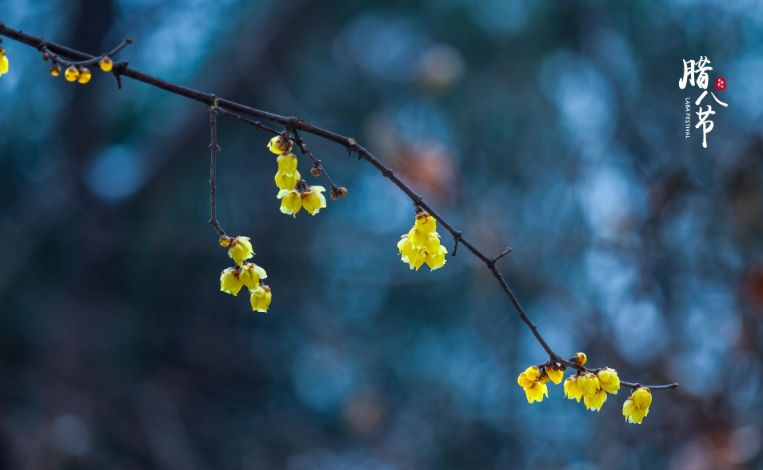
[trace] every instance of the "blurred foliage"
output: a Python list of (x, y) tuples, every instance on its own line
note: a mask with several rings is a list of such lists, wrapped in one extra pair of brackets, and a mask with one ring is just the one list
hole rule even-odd
[[(218, 291), (218, 273), (230, 263), (208, 221), (208, 115), (204, 106), (127, 79), (118, 91), (112, 77), (97, 72), (86, 87), (51, 78), (37, 50), (3, 40), (12, 67), (0, 86), (0, 468), (167, 469), (292, 469), (661, 468), (684, 469), (762, 468), (763, 227), (761, 186), (763, 141), (763, 5), (752, 1), (541, 2), (537, 0), (377, 0), (368, 2), (85, 0), (79, 2), (6, 0), (0, 19), (10, 26), (97, 55), (129, 37), (135, 42), (117, 58), (159, 77), (354, 136), (425, 196), (481, 248), (497, 255), (508, 243), (515, 251), (500, 262), (509, 283), (555, 350), (566, 357), (583, 349), (594, 366), (614, 366), (624, 380), (682, 383), (675, 392), (656, 392), (651, 413), (642, 426), (622, 424), (623, 391), (596, 414), (564, 399), (559, 385), (542, 404), (528, 405), (515, 379), (519, 372), (546, 359), (486, 269), (464, 251), (435, 273), (409, 271), (396, 255), (396, 242), (413, 222), (413, 205), (370, 166), (347, 156), (343, 149), (305, 135), (309, 145), (348, 194), (315, 217), (286, 217), (277, 210), (274, 157), (264, 148), (270, 136), (221, 117), (217, 216), (229, 234), (250, 236), (275, 297), (268, 314), (251, 313), (246, 303)], [(683, 60), (707, 55), (728, 84), (705, 150), (698, 129), (684, 140), (683, 102), (688, 93), (678, 88)], [(299, 165), (311, 183), (308, 161)]]

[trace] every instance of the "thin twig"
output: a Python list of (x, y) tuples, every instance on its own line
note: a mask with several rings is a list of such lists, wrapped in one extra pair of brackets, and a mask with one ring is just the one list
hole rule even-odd
[(224, 108), (218, 107), (218, 111), (222, 114), (246, 123), (258, 129), (263, 130), (279, 136), (280, 132), (267, 126), (262, 124), (258, 121), (254, 121), (243, 117), (239, 115), (226, 110)]
[(224, 237), (226, 235), (216, 218), (216, 172), (217, 154), (220, 149), (217, 142), (217, 120), (216, 120), (218, 109), (216, 100), (209, 110), (210, 120), (211, 142), (209, 146), (211, 152), (210, 175), (210, 189), (211, 211), (211, 217), (208, 223), (216, 230), (220, 237)]
[[(294, 131), (299, 130), (344, 146), (349, 154), (356, 153), (359, 159), (364, 159), (380, 171), (383, 176), (388, 179), (412, 200), (416, 207), (426, 211), (439, 222), (441, 226), (453, 236), (457, 244), (461, 244), (483, 262), (498, 282), (522, 320), (529, 328), (538, 342), (549, 356), (550, 361), (565, 365), (579, 371), (592, 371), (564, 359), (552, 350), (528, 316), (506, 282), (503, 276), (495, 267), (495, 260), (487, 256), (473, 245), (435, 211), (417, 194), (407, 185), (395, 175), (393, 171), (382, 163), (370, 152), (358, 144), (356, 140), (310, 124), (295, 117), (287, 117), (254, 108), (228, 100), (218, 99), (213, 95), (168, 82), (125, 66), (122, 75), (178, 95), (212, 106), (217, 103), (227, 109), (256, 118), (280, 124)], [(55, 44), (8, 27), (0, 22), (0, 34), (39, 49), (44, 45), (50, 50), (61, 55), (86, 61), (95, 58), (88, 54)], [(678, 387), (677, 383), (663, 385), (649, 386), (653, 390), (668, 390)], [(640, 384), (620, 381), (622, 386), (633, 388)]]
[(296, 143), (303, 155), (307, 155), (314, 163), (314, 168), (317, 168), (327, 181), (330, 187), (330, 192), (332, 199), (336, 199), (342, 196), (342, 191), (332, 181), (322, 164), (321, 160), (317, 159), (308, 148), (302, 138), (301, 139), (296, 128), (290, 128), (294, 135), (293, 143)]

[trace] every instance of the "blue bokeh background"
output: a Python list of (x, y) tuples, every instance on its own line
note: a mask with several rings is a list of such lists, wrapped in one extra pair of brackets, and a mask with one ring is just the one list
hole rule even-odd
[[(209, 117), (205, 106), (128, 79), (119, 91), (112, 76), (97, 71), (86, 87), (51, 77), (37, 50), (8, 39), (3, 41), (12, 69), (0, 79), (0, 469), (222, 469), (357, 470), (552, 468), (576, 469), (694, 469), (763, 468), (762, 358), (763, 338), (763, 5), (756, 1), (649, 0), (638, 2), (506, 0), (310, 1), (4, 0), (0, 17), (8, 26), (97, 55), (129, 37), (135, 42), (116, 58), (157, 77), (356, 137), (487, 253), (498, 254), (509, 244), (515, 251), (499, 263), (510, 285), (553, 348), (565, 357), (585, 350), (592, 365), (615, 367), (625, 381), (682, 383), (676, 391), (655, 393), (651, 413), (641, 427), (622, 423), (623, 390), (595, 414), (563, 398), (560, 385), (540, 404), (528, 405), (515, 377), (526, 367), (547, 359), (485, 266), (462, 249), (442, 270), (412, 272), (397, 257), (396, 241), (413, 223), (412, 203), (369, 165), (334, 145), (304, 134), (308, 144), (347, 195), (314, 217), (281, 215), (267, 134), (225, 117), (219, 123), (218, 218), (229, 234), (250, 236), (275, 297), (269, 313), (252, 313), (246, 298), (219, 293), (218, 274), (231, 263), (208, 222)], [(678, 89), (684, 59), (711, 59), (710, 81), (723, 75), (729, 88), (714, 93), (730, 106), (717, 110), (705, 150), (700, 128), (684, 139), (684, 100), (700, 96), (697, 88)], [(300, 171), (312, 185), (309, 161), (300, 157)]]

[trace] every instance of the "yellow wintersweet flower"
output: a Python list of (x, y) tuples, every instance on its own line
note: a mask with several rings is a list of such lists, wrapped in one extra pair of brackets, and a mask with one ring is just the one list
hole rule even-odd
[(599, 380), (600, 388), (608, 393), (615, 394), (619, 391), (620, 387), (620, 380), (616, 370), (608, 368), (604, 368), (597, 373), (597, 377)]
[(557, 384), (561, 383), (564, 374), (564, 370), (558, 370), (552, 367), (546, 367), (545, 369), (548, 376), (553, 383)]
[(0, 49), (0, 76), (8, 72), (9, 68), (9, 62), (4, 50), (1, 46)]
[(243, 285), (239, 278), (238, 268), (226, 268), (222, 273), (220, 279), (221, 283), (220, 286), (220, 290), (223, 292), (229, 293), (236, 296), (241, 289)]
[(238, 276), (241, 283), (251, 289), (256, 289), (259, 285), (261, 279), (267, 278), (266, 271), (261, 267), (253, 263), (246, 262), (241, 269)]
[(61, 68), (58, 64), (54, 63), (55, 64), (52, 64), (50, 71), (51, 75), (55, 77), (59, 76), (61, 72)]
[(289, 190), (283, 189), (278, 193), (277, 198), (282, 200), (280, 209), (283, 214), (293, 214), (296, 218), (296, 214), (302, 209), (302, 199), (300, 193), (295, 189)]
[(435, 231), (436, 227), (436, 220), (427, 213), (423, 212), (416, 215), (416, 220), (414, 225), (407, 234), (402, 236), (401, 240), (398, 243), (398, 247), (402, 261), (408, 263), (411, 269), (418, 269), (425, 263), (429, 266), (432, 271), (443, 267), (446, 262), (445, 256), (448, 252), (446, 248), (440, 245), (440, 235)]
[(588, 372), (583, 372), (578, 376), (577, 380), (577, 384), (584, 396), (591, 395), (597, 392), (600, 388), (599, 382), (598, 378), (594, 375)]
[(625, 402), (623, 406), (623, 414), (625, 418), (629, 423), (642, 424), (643, 419), (648, 415), (650, 406), (652, 401), (652, 396), (648, 387), (640, 387), (633, 391), (630, 397)]
[(437, 251), (433, 254), (427, 250), (420, 250), (426, 252), (426, 262), (432, 271), (443, 267), (446, 262), (445, 255), (448, 251), (445, 247), (440, 245)]
[(296, 171), (292, 174), (288, 174), (278, 171), (275, 176), (275, 182), (279, 189), (284, 190), (290, 190), (294, 189), (297, 183), (301, 178), (300, 172)]
[(529, 387), (524, 388), (528, 402), (528, 403), (532, 403), (535, 401), (542, 402), (544, 394), (548, 398), (548, 390), (546, 385), (537, 380)]
[(79, 76), (79, 72), (76, 67), (72, 66), (71, 66), (66, 69), (65, 74), (65, 79), (70, 82), (74, 82), (78, 80)]
[(427, 235), (432, 234), (436, 229), (436, 221), (428, 212), (422, 212), (416, 215), (415, 228), (419, 231)]
[(272, 298), (271, 290), (267, 285), (262, 285), (250, 290), (250, 301), (253, 311), (266, 312), (271, 302)]
[(325, 188), (321, 186), (312, 186), (304, 190), (301, 195), (302, 205), (305, 210), (312, 215), (316, 215), (322, 208), (326, 208), (326, 201), (325, 196), (321, 193), (325, 192)]
[(528, 402), (532, 403), (535, 401), (542, 402), (544, 394), (547, 398), (548, 394), (547, 386), (542, 381), (541, 371), (535, 366), (530, 366), (518, 376), (518, 383), (525, 391)]
[(248, 237), (238, 236), (230, 242), (228, 254), (230, 258), (234, 260), (238, 266), (243, 266), (244, 261), (250, 258), (254, 255), (252, 246)]
[(564, 385), (564, 392), (565, 396), (569, 399), (576, 399), (579, 404), (580, 401), (583, 397), (583, 392), (578, 385), (577, 378), (576, 376), (570, 376), (565, 380)]
[(280, 135), (278, 135), (270, 140), (267, 146), (271, 152), (278, 155), (291, 150), (292, 146), (291, 141), (287, 139)]
[(587, 409), (592, 410), (599, 411), (603, 405), (607, 398), (607, 393), (603, 390), (599, 389), (590, 394), (584, 395), (584, 403)]

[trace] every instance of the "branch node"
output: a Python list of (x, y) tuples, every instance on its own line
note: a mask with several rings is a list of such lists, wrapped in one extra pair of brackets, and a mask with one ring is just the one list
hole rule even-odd
[(114, 75), (118, 85), (118, 89), (122, 89), (121, 76), (127, 68), (130, 63), (125, 61), (121, 61), (114, 64), (112, 71), (113, 75)]
[(457, 249), (459, 245), (459, 243), (462, 239), (462, 232), (460, 231), (456, 231), (454, 235), (453, 235), (455, 243), (454, 244), (454, 248), (451, 254), (452, 257), (455, 257), (457, 253)]

